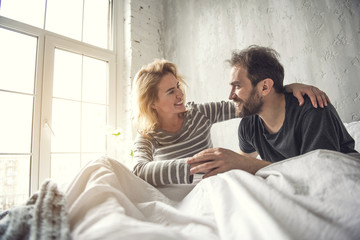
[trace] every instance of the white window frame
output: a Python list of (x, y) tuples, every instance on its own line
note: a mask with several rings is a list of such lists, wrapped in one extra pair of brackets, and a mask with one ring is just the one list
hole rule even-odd
[[(51, 168), (51, 161), (50, 156), (51, 142), (52, 108), (52, 103), (53, 77), (54, 63), (55, 49), (60, 49), (78, 54), (83, 55), (105, 61), (108, 63), (109, 77), (108, 75), (109, 83), (108, 93), (109, 99), (109, 114), (108, 125), (115, 126), (116, 94), (116, 82), (113, 80), (116, 79), (116, 66), (115, 61), (116, 57), (113, 52), (81, 43), (71, 39), (66, 39), (58, 36), (46, 35), (45, 40), (44, 67), (43, 95), (41, 120), (40, 151), (40, 160), (39, 164), (42, 168), (39, 172), (39, 183), (43, 182), (45, 179), (50, 178)], [(112, 149), (110, 144), (107, 144), (107, 152), (112, 155), (111, 153)], [(108, 137), (107, 142), (109, 143), (111, 137)]]
[[(0, 16), (0, 27), (38, 38), (35, 79), (34, 96), (33, 125), (32, 126), (32, 137), (30, 175), (30, 195), (37, 191), (40, 185), (45, 179), (50, 177), (51, 167), (50, 161), (51, 133), (49, 136), (49, 129), (47, 125), (51, 126), (51, 111), (52, 87), (54, 64), (54, 56), (55, 48), (63, 49), (69, 51), (102, 60), (108, 62), (109, 76), (109, 90), (108, 94), (109, 98), (109, 114), (108, 125), (116, 128), (117, 107), (116, 104), (117, 89), (116, 68), (116, 52), (112, 50), (108, 50), (97, 47), (75, 40), (41, 29), (22, 23)], [(109, 144), (110, 136), (107, 140), (107, 151), (109, 156), (116, 156), (116, 150)]]

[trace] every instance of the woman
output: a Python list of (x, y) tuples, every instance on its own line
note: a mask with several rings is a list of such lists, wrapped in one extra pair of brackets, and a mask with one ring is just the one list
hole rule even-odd
[[(133, 146), (134, 156), (133, 172), (138, 176), (154, 186), (169, 184), (187, 184), (192, 183), (192, 175), (190, 175), (190, 165), (185, 162), (188, 158), (205, 149), (213, 148), (210, 133), (211, 126), (215, 123), (235, 118), (235, 108), (232, 102), (214, 102), (202, 104), (189, 103), (185, 105), (185, 93), (182, 87), (185, 83), (182, 77), (178, 74), (176, 65), (165, 60), (156, 60), (144, 67), (137, 73), (135, 80), (136, 98), (138, 115), (137, 120), (137, 129), (139, 133), (136, 138)], [(307, 85), (293, 84), (286, 87), (286, 91), (293, 91), (295, 96), (300, 100), (303, 92), (306, 92), (309, 96), (312, 87)], [(316, 95), (325, 95), (320, 90)], [(316, 101), (316, 96), (311, 97)]]

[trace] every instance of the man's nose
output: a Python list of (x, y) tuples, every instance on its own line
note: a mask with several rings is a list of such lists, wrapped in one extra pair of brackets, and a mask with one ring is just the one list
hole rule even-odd
[(229, 100), (233, 100), (235, 98), (235, 94), (233, 90), (232, 89), (229, 96)]

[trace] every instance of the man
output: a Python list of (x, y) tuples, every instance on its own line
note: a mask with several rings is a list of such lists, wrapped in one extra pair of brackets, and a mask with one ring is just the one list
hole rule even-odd
[[(240, 154), (223, 148), (208, 149), (201, 152), (188, 160), (191, 167), (190, 173), (193, 174), (201, 172), (205, 173), (204, 177), (210, 176), (233, 169), (241, 169), (254, 174), (260, 169), (272, 163), (306, 153), (316, 149), (325, 149), (348, 153), (357, 153), (354, 149), (354, 141), (348, 133), (335, 109), (330, 103), (324, 108), (313, 108), (310, 99), (306, 97), (303, 103), (299, 105), (295, 97), (285, 92), (283, 87), (284, 71), (283, 67), (278, 60), (278, 54), (274, 49), (256, 46), (252, 46), (240, 52), (234, 52), (229, 62), (232, 68), (231, 73), (231, 90), (229, 98), (235, 102), (239, 116), (243, 118), (240, 123), (238, 131)], [(256, 159), (259, 154), (262, 160)]]

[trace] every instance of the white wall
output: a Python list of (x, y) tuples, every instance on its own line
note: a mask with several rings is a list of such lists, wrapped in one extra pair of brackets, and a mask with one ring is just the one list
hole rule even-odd
[(118, 77), (120, 80), (118, 86), (118, 115), (118, 126), (125, 130), (126, 138), (133, 139), (135, 135), (131, 110), (132, 109), (131, 96), (132, 83), (135, 76), (142, 66), (147, 64), (157, 58), (164, 58), (163, 30), (164, 16), (163, 0), (126, 0), (118, 2), (118, 7), (123, 9), (123, 16), (117, 16), (117, 20), (118, 26), (124, 26), (116, 28), (121, 32), (117, 36), (123, 36), (118, 43), (117, 50), (119, 54), (118, 63)]
[[(228, 99), (229, 85), (228, 67), (224, 61), (230, 58), (232, 49), (241, 49), (253, 44), (273, 47), (280, 53), (282, 62), (285, 68), (285, 83), (300, 82), (316, 85), (327, 93), (343, 121), (347, 122), (360, 120), (360, 62), (360, 0), (303, 0), (299, 1), (277, 0), (225, 0), (221, 1), (213, 0), (169, 0), (165, 2), (164, 49), (165, 57), (177, 64), (181, 72), (186, 78), (189, 88), (187, 92), (188, 100), (200, 102)], [(213, 134), (215, 145), (227, 147), (237, 150), (237, 127), (239, 119), (219, 126), (215, 126)]]
[[(281, 0), (164, 0), (125, 0), (125, 26), (127, 62), (124, 67), (128, 72), (125, 78), (128, 89), (135, 74), (143, 64), (150, 62), (155, 58), (164, 57), (177, 64), (188, 83), (187, 100), (199, 102), (224, 100), (228, 98), (229, 69), (225, 60), (230, 58), (232, 49), (241, 49), (253, 44), (273, 47), (280, 53), (282, 62), (285, 68), (285, 83), (300, 82), (316, 85), (327, 93), (343, 121), (347, 122), (360, 120), (360, 57), (360, 0), (301, 0), (297, 1)], [(213, 133), (214, 145), (237, 149), (237, 127), (239, 120), (232, 121), (215, 125)], [(127, 104), (126, 113), (131, 109)]]
[(115, 30), (118, 37), (116, 44), (116, 50), (118, 54), (117, 63), (117, 76), (118, 80), (117, 89), (117, 127), (122, 129), (123, 139), (117, 148), (116, 158), (128, 165), (130, 158), (129, 151), (132, 146), (132, 142), (136, 133), (133, 123), (131, 95), (132, 85), (134, 77), (139, 69), (144, 65), (150, 62), (155, 58), (162, 58), (164, 54), (163, 32), (164, 14), (163, 0), (115, 0), (116, 10), (115, 20), (117, 25)]

